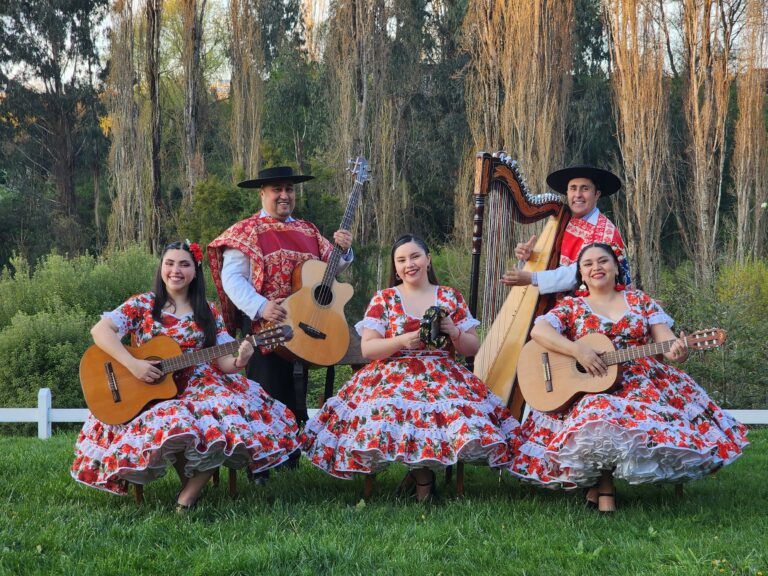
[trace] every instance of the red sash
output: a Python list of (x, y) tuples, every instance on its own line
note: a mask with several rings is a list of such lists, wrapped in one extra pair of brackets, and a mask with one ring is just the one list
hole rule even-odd
[[(221, 280), (224, 250), (234, 248), (246, 255), (251, 260), (252, 284), (258, 293), (271, 300), (288, 297), (292, 292), (292, 272), (305, 261), (312, 259), (328, 260), (334, 247), (320, 233), (315, 224), (302, 220), (283, 222), (271, 217), (258, 214), (235, 224), (210, 243), (207, 248), (213, 277), (221, 304), (222, 314), (227, 330), (234, 336), (240, 321), (240, 312), (224, 292)], [(252, 330), (260, 330), (260, 322), (253, 322)]]
[(605, 216), (601, 212), (595, 225), (582, 219), (572, 218), (566, 228), (561, 246), (560, 265), (569, 265), (575, 262), (583, 246), (595, 243), (602, 243), (618, 246), (626, 258), (626, 251), (625, 246), (616, 226)]

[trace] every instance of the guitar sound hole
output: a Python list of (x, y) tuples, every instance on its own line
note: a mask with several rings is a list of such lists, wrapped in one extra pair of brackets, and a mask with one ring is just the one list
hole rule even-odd
[(581, 373), (583, 374), (587, 374), (588, 372), (581, 364), (577, 362), (576, 365), (577, 370)]
[(333, 298), (333, 294), (331, 288), (328, 286), (322, 284), (314, 288), (314, 297), (317, 303), (321, 306), (326, 306), (330, 304)]

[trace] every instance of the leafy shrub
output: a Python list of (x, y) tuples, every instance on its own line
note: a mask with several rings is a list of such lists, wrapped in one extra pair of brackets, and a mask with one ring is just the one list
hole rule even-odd
[(84, 406), (78, 375), (79, 360), (86, 349), (93, 342), (88, 331), (94, 320), (80, 310), (60, 310), (56, 313), (42, 312), (31, 315), (21, 312), (15, 315), (10, 325), (0, 331), (0, 358), (4, 358), (0, 365), (0, 406), (36, 407), (38, 389), (45, 387), (52, 389), (54, 406), (67, 408)]
[(676, 321), (675, 330), (693, 331), (701, 328), (718, 327), (728, 331), (728, 339), (721, 349), (700, 354), (692, 354), (684, 369), (711, 393), (714, 399), (726, 407), (739, 408), (768, 408), (768, 371), (764, 370), (768, 354), (768, 326), (764, 320), (768, 315), (768, 262), (759, 261), (745, 264), (730, 263), (721, 266), (713, 287), (696, 287), (692, 280), (693, 272), (690, 263), (685, 263), (673, 271), (664, 271), (659, 297), (665, 309)]
[(112, 253), (102, 258), (86, 255), (69, 258), (56, 254), (51, 254), (42, 258), (33, 271), (24, 258), (16, 257), (12, 259), (13, 270), (6, 268), (0, 275), (0, 328), (8, 325), (16, 314), (20, 312), (30, 315), (43, 311), (54, 312), (76, 308), (96, 317), (106, 310), (111, 310), (132, 294), (150, 289), (157, 265), (157, 259), (141, 247), (130, 247), (125, 250)]

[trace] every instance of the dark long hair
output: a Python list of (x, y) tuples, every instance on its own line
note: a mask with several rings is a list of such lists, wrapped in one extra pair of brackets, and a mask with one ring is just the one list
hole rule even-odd
[[(428, 247), (423, 239), (412, 234), (406, 234), (399, 237), (394, 243), (392, 247), (390, 261), (390, 269), (389, 286), (392, 287), (400, 284), (403, 282), (396, 274), (394, 258), (395, 251), (401, 246), (407, 243), (413, 242), (423, 249), (428, 256), (430, 252)], [(434, 267), (430, 264), (427, 271), (429, 283), (436, 285), (440, 284), (434, 271)]]
[(615, 282), (618, 286), (620, 282), (621, 274), (621, 266), (618, 257), (615, 253), (610, 245), (603, 243), (595, 243), (584, 246), (581, 250), (577, 258), (576, 285), (576, 290), (584, 282), (580, 270), (580, 266), (583, 255), (587, 249), (594, 248), (599, 248), (611, 256), (616, 266), (616, 273)]
[(195, 268), (195, 276), (188, 288), (188, 296), (193, 312), (194, 322), (204, 331), (204, 347), (213, 346), (216, 342), (216, 323), (206, 298), (206, 293), (204, 275), (202, 267), (202, 262), (198, 263), (188, 244), (181, 241), (169, 243), (164, 249), (160, 258), (160, 263), (157, 270), (153, 289), (155, 296), (154, 304), (152, 310), (152, 317), (160, 323), (162, 311), (168, 302), (175, 303), (168, 293), (162, 278), (162, 264), (165, 254), (170, 250), (183, 250), (189, 253)]

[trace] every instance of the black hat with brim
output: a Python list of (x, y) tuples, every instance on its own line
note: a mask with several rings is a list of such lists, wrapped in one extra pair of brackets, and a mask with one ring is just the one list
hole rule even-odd
[(566, 194), (569, 182), (575, 178), (589, 178), (601, 192), (601, 197), (606, 197), (611, 195), (618, 191), (622, 185), (621, 180), (611, 172), (588, 165), (577, 165), (552, 172), (547, 176), (546, 183), (554, 190), (562, 194)]
[(289, 166), (277, 166), (259, 171), (258, 178), (239, 182), (237, 186), (243, 188), (259, 188), (265, 185), (280, 182), (284, 182), (299, 183), (314, 179), (314, 176), (308, 175), (299, 175), (293, 173), (293, 169)]

